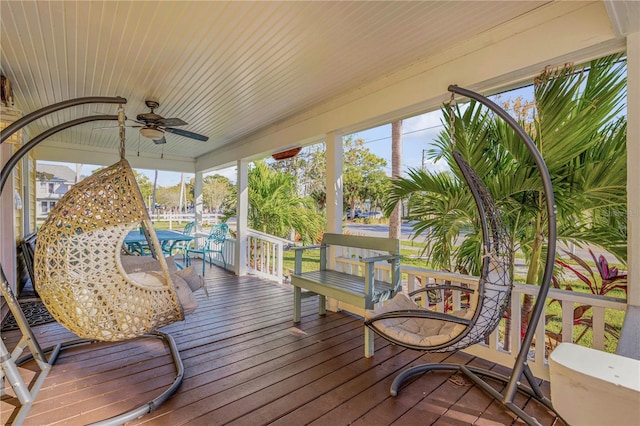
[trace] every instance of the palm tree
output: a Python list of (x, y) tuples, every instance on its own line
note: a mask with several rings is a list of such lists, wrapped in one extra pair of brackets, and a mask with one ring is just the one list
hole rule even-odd
[[(392, 122), (392, 179), (396, 179), (401, 176), (402, 170), (401, 164), (402, 156), (402, 121)], [(399, 239), (401, 235), (401, 205), (396, 205), (390, 216), (389, 227), (389, 237)]]
[[(596, 244), (616, 255), (621, 262), (626, 262), (626, 119), (620, 116), (623, 110), (626, 93), (626, 63), (618, 54), (593, 61), (588, 66), (578, 70), (571, 66), (545, 70), (534, 82), (535, 110), (532, 121), (522, 123), (544, 157), (553, 182), (557, 208), (558, 240), (579, 245)], [(447, 129), (438, 138), (433, 149), (428, 151), (432, 159), (444, 159), (450, 164), (451, 172), (435, 174), (420, 170), (411, 170), (408, 177), (395, 181), (388, 210), (405, 197), (411, 196), (414, 206), (419, 199), (424, 201), (411, 212), (416, 236), (424, 234), (431, 250), (433, 267), (477, 273), (480, 259), (480, 254), (475, 227), (475, 210), (452, 158), (452, 144), (475, 169), (493, 194), (502, 211), (511, 236), (513, 250), (522, 250), (528, 264), (527, 283), (538, 284), (543, 266), (546, 216), (541, 182), (526, 148), (507, 125), (478, 104), (471, 101), (466, 109), (456, 107), (453, 118), (448, 107), (443, 109)], [(523, 326), (527, 324), (533, 301), (530, 297), (523, 302)], [(460, 246), (454, 247), (454, 241), (462, 227), (468, 227), (467, 237)]]
[(257, 230), (283, 238), (288, 238), (292, 230), (296, 231), (304, 243), (315, 242), (324, 228), (324, 218), (316, 209), (314, 200), (309, 197), (300, 197), (296, 191), (295, 178), (286, 172), (279, 172), (271, 168), (263, 161), (258, 161), (248, 173), (248, 204), (249, 202), (248, 221), (251, 227)]

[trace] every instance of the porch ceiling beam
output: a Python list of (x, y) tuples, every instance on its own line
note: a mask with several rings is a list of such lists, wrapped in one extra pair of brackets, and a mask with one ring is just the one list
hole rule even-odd
[(272, 126), (237, 143), (212, 152), (197, 159), (196, 170), (208, 170), (231, 164), (239, 158), (253, 159), (265, 156), (283, 146), (295, 143), (306, 144), (322, 140), (327, 131), (339, 130), (346, 134), (438, 108), (448, 96), (446, 90), (449, 84), (458, 84), (480, 92), (492, 91), (534, 77), (548, 64), (560, 64), (567, 61), (585, 61), (604, 54), (624, 49), (624, 39), (615, 39), (602, 2), (554, 2), (528, 14), (432, 57), (427, 58), (403, 70), (355, 90), (304, 113)]
[[(67, 144), (58, 142), (54, 145), (42, 145), (35, 148), (33, 152), (36, 159), (50, 161), (67, 162), (85, 164), (93, 164), (105, 166), (110, 165), (120, 160), (118, 152), (113, 150), (91, 146), (86, 146), (74, 144)], [(195, 173), (195, 161), (191, 158), (166, 155), (158, 153), (138, 153), (130, 149), (127, 152), (126, 157), (133, 168), (172, 171), (190, 173)]]

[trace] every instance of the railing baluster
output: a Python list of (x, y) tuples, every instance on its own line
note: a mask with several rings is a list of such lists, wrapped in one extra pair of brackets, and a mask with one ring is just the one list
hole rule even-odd
[(522, 295), (514, 291), (511, 296), (511, 309), (510, 316), (511, 320), (510, 341), (509, 351), (514, 360), (520, 350), (521, 342), (521, 307)]
[(600, 350), (604, 350), (605, 346), (605, 308), (593, 306), (592, 309), (592, 316), (593, 348)]
[[(453, 311), (457, 311), (461, 310), (461, 299), (462, 293), (459, 291), (452, 291), (453, 305)], [(451, 281), (453, 285), (461, 285), (461, 282), (457, 281), (455, 282)]]
[(498, 327), (490, 334), (489, 339), (489, 348), (495, 351), (496, 350), (498, 349), (499, 333), (499, 328), (501, 327)]
[(546, 306), (545, 310), (541, 316), (536, 326), (535, 343), (535, 363), (539, 366), (544, 368), (546, 357), (546, 332), (545, 334), (546, 326)]
[(574, 302), (567, 300), (562, 300), (562, 342), (573, 342), (573, 328)]

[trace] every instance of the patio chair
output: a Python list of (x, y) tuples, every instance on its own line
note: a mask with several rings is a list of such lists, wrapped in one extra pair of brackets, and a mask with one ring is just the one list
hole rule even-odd
[[(473, 197), (479, 213), (479, 221), (483, 239), (483, 250), (481, 273), (477, 288), (451, 285), (429, 285), (408, 294), (400, 293), (377, 309), (365, 311), (365, 325), (390, 342), (403, 347), (431, 353), (455, 351), (487, 340), (502, 319), (509, 303), (513, 282), (512, 271), (513, 257), (509, 236), (491, 194), (477, 174), (454, 147), (452, 142), (453, 157)], [(433, 363), (418, 365), (401, 372), (392, 383), (390, 393), (396, 397), (402, 383), (412, 376), (430, 371), (450, 370), (459, 371), (529, 424), (537, 424), (536, 420), (513, 403), (515, 392), (521, 391), (538, 401), (555, 413), (550, 400), (544, 396), (526, 363), (536, 326), (542, 312), (551, 279), (555, 254), (555, 244), (549, 244), (543, 280), (523, 343), (510, 377), (502, 376), (490, 371), (469, 366), (450, 363)], [(476, 100), (489, 107), (515, 130), (527, 147), (535, 161), (544, 184), (548, 218), (548, 241), (555, 242), (556, 237), (554, 195), (546, 166), (534, 143), (512, 118), (493, 102), (473, 92), (451, 85), (452, 97), (450, 118), (454, 119), (454, 92)], [(413, 298), (421, 294), (423, 303), (432, 293), (441, 294), (445, 292), (459, 292), (469, 297), (469, 306), (465, 309), (445, 313), (433, 311), (416, 303)], [(502, 381), (507, 384), (504, 394), (499, 393), (483, 377)], [(523, 374), (529, 383), (529, 388), (521, 383)], [(454, 135), (452, 120), (451, 127), (451, 141)]]
[(207, 258), (209, 259), (209, 263), (213, 264), (213, 255), (217, 254), (222, 258), (223, 266), (226, 270), (226, 261), (224, 255), (224, 247), (228, 232), (228, 225), (225, 223), (221, 223), (213, 226), (210, 231), (210, 232), (201, 248), (188, 248), (186, 252), (186, 263), (188, 267), (190, 264), (190, 254), (197, 254), (201, 256), (203, 261), (202, 264), (202, 275), (205, 276), (205, 266)]
[[(184, 262), (186, 259), (186, 255), (187, 249), (191, 247), (194, 241), (179, 241), (172, 244), (166, 241), (162, 243), (163, 252), (169, 256), (173, 256), (175, 252), (181, 252)], [(182, 231), (183, 235), (191, 236), (195, 235), (195, 222), (193, 221), (186, 224)]]

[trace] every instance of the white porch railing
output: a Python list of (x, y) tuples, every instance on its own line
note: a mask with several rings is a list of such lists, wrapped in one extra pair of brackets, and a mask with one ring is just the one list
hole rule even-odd
[(293, 242), (254, 230), (248, 230), (247, 253), (247, 272), (263, 278), (283, 283), (283, 253), (286, 247), (294, 243)]
[[(542, 342), (540, 351), (533, 349), (529, 355), (529, 366), (535, 376), (549, 381), (549, 373), (545, 346), (546, 338), (545, 331), (548, 301), (557, 300), (561, 303), (562, 341), (571, 342), (574, 335), (573, 313), (576, 305), (592, 305), (593, 328), (592, 347), (601, 350), (605, 348), (605, 309), (626, 311), (626, 301), (622, 299), (556, 289), (550, 289), (544, 311), (536, 328), (535, 342)], [(516, 283), (512, 293), (511, 306), (510, 349), (504, 349), (504, 337), (507, 332), (504, 322), (491, 334), (486, 344), (477, 344), (464, 350), (466, 352), (505, 366), (512, 367), (520, 349), (520, 321), (523, 296), (526, 294), (534, 296), (539, 292), (537, 286)], [(473, 287), (477, 286), (478, 278), (464, 275), (429, 270), (415, 267), (401, 266), (400, 270), (403, 277), (403, 291), (411, 291), (420, 287), (427, 283), (442, 283), (447, 280), (453, 284), (467, 284)], [(336, 263), (343, 265), (343, 272), (360, 274), (357, 259), (340, 257)], [(389, 264), (376, 264), (376, 278), (389, 280), (390, 268)], [(364, 314), (350, 306), (338, 305), (338, 307), (360, 315)], [(460, 308), (460, 299), (451, 301), (454, 310)], [(435, 310), (444, 311), (444, 303), (436, 303)]]
[[(194, 213), (177, 213), (165, 212), (161, 213), (157, 212), (152, 215), (149, 212), (151, 220), (155, 222), (161, 221), (164, 222), (169, 222), (169, 229), (178, 228), (182, 228), (184, 224), (195, 220)], [(222, 215), (215, 213), (202, 214), (202, 225), (208, 226), (222, 222), (221, 221)], [(38, 221), (43, 221), (47, 218), (48, 214), (40, 214), (36, 217)]]
[[(161, 213), (157, 212), (149, 217), (154, 221), (160, 221), (169, 222), (169, 229), (171, 229), (175, 226), (181, 228), (184, 224), (195, 220), (195, 217), (193, 213), (179, 213), (165, 212)], [(202, 215), (202, 225), (208, 226), (220, 223), (222, 215), (215, 213), (206, 213)]]
[[(283, 253), (286, 247), (294, 243), (290, 241), (257, 231), (249, 229), (247, 237), (247, 251), (246, 255), (247, 263), (247, 272), (265, 279), (282, 283), (284, 277), (283, 272)], [(236, 239), (227, 237), (223, 250), (226, 265), (228, 270), (234, 270), (237, 262), (235, 255)], [(223, 267), (223, 263), (219, 255), (214, 255), (213, 261), (218, 267)], [(199, 238), (197, 242), (199, 245), (203, 243), (204, 238)]]

